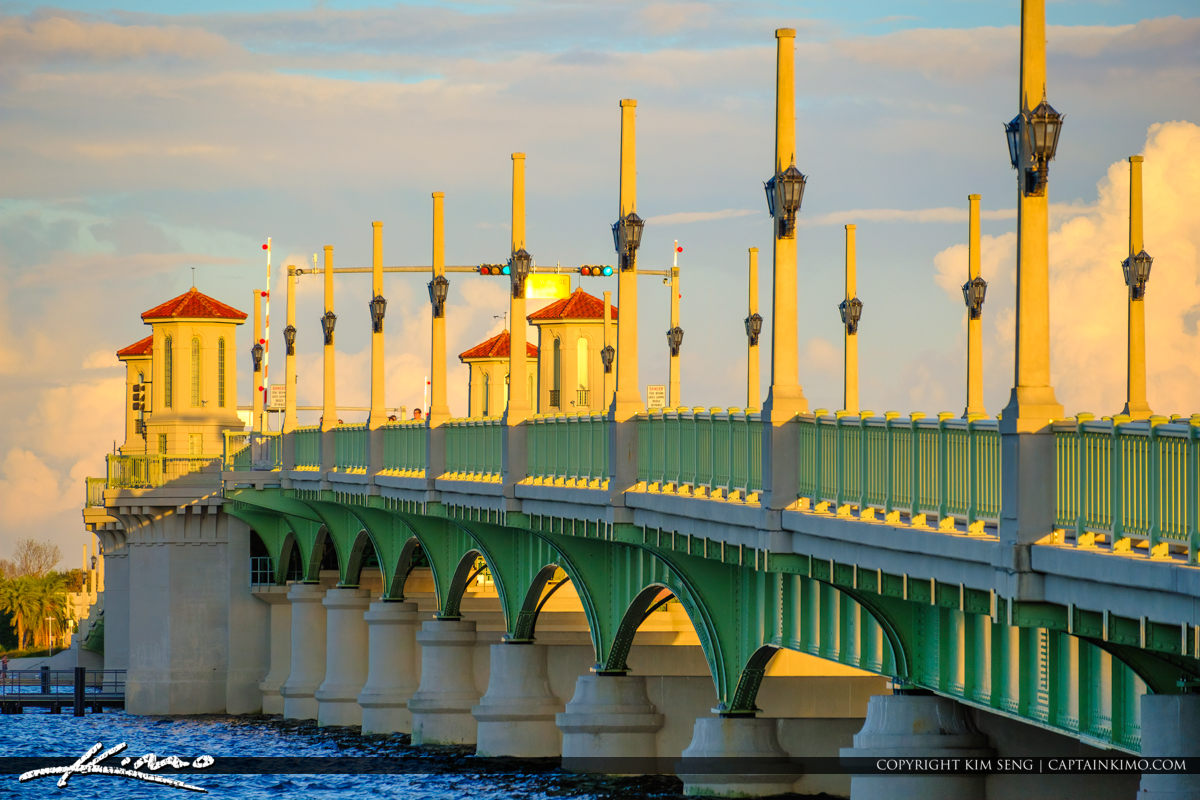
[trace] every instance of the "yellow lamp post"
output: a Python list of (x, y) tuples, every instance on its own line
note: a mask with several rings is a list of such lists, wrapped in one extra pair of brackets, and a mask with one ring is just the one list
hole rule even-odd
[(1045, 0), (1023, 0), (1021, 15), (1021, 66), (1018, 115), (1006, 127), (1010, 160), (1018, 175), (1016, 342), (1014, 380), (1008, 404), (1001, 414), (1001, 511), (999, 529), (1001, 544), (1012, 548), (1010, 557), (997, 573), (999, 595), (1017, 597), (1038, 591), (1037, 579), (1030, 572), (1022, 548), (1034, 542), (1053, 529), (1055, 521), (1055, 452), (1050, 423), (1064, 414), (1050, 382), (1048, 243), (1048, 167), (1055, 154), (1063, 118), (1046, 102), (1046, 73)]
[(383, 295), (382, 221), (372, 221), (372, 298), (369, 303), (372, 329), (371, 346), (371, 388), (368, 427), (371, 431), (377, 429), (386, 419), (385, 399), (384, 350), (384, 321), (386, 306), (386, 300)]
[(752, 246), (748, 251), (748, 315), (744, 322), (748, 339), (747, 354), (747, 409), (756, 409), (760, 407), (760, 368), (759, 341), (763, 320), (758, 311), (758, 248)]
[(856, 294), (856, 225), (848, 223), (845, 227), (845, 298), (839, 306), (840, 315), (844, 328), (844, 389), (843, 410), (852, 415), (857, 415), (859, 411), (859, 392), (858, 381), (859, 377), (857, 332), (863, 304)]
[(1133, 419), (1148, 419), (1152, 413), (1146, 397), (1145, 312), (1144, 305), (1145, 291), (1152, 265), (1152, 259), (1144, 249), (1142, 217), (1142, 155), (1129, 156), (1130, 177), (1129, 255), (1122, 264), (1124, 279), (1128, 289), (1127, 381), (1127, 400), (1122, 413)]
[(613, 409), (615, 422), (624, 422), (643, 409), (639, 384), (637, 326), (637, 250), (640, 244), (644, 222), (636, 213), (636, 178), (635, 123), (637, 100), (623, 98), (620, 102), (621, 114), (619, 207), (619, 217), (612, 227), (615, 248), (619, 258), (618, 301), (620, 312), (618, 320), (617, 347), (617, 380)]
[(505, 417), (508, 426), (520, 425), (529, 415), (530, 409), (527, 388), (527, 376), (526, 343), (527, 332), (525, 282), (532, 267), (532, 258), (525, 247), (525, 153), (513, 153), (512, 204), (512, 226), (510, 266), (511, 295), (510, 302), (510, 339), (508, 401)]
[(295, 348), (295, 342), (297, 330), (295, 324), (295, 311), (296, 269), (294, 265), (288, 265), (286, 284), (286, 327), (284, 331), (285, 348), (285, 403), (282, 433), (291, 433), (297, 426), (297, 414)]
[(980, 275), (980, 226), (979, 205), (980, 195), (971, 193), (968, 197), (969, 212), (968, 278), (961, 288), (968, 314), (967, 371), (967, 400), (963, 417), (969, 419), (986, 416), (982, 394), (982, 375), (981, 312), (988, 284)]
[(427, 420), (430, 428), (438, 427), (450, 417), (446, 396), (446, 345), (445, 304), (448, 296), (449, 282), (445, 276), (444, 207), (444, 192), (432, 192), (433, 214), (432, 278), (428, 286), (432, 308), (431, 333), (430, 404)]

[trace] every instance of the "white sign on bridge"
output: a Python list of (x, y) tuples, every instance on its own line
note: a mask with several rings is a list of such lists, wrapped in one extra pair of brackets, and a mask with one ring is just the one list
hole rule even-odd
[(268, 400), (267, 409), (278, 411), (284, 409), (286, 400), (286, 386), (283, 384), (272, 384), (269, 388), (270, 390)]
[(665, 385), (647, 385), (646, 392), (647, 408), (656, 408), (661, 409), (665, 408), (666, 402), (666, 389)]

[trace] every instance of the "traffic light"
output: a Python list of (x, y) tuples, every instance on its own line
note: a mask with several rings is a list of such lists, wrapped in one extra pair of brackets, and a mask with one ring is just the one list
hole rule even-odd
[(607, 277), (613, 275), (615, 269), (610, 265), (582, 265), (578, 271), (580, 275), (598, 277), (603, 276)]
[(133, 411), (141, 411), (146, 410), (145, 391), (145, 384), (141, 383), (135, 383), (132, 387), (131, 407)]
[(510, 268), (508, 264), (480, 264), (478, 267), (478, 274), (483, 275), (510, 275)]

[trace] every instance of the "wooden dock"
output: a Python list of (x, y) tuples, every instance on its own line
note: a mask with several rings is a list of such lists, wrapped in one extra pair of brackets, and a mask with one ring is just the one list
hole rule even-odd
[(70, 709), (75, 716), (83, 716), (88, 708), (94, 713), (102, 712), (104, 708), (125, 708), (125, 670), (94, 670), (78, 667), (71, 670), (53, 670), (47, 667), (32, 670), (11, 670), (0, 674), (0, 714), (21, 714), (27, 708), (47, 708), (53, 714), (61, 713), (64, 708)]

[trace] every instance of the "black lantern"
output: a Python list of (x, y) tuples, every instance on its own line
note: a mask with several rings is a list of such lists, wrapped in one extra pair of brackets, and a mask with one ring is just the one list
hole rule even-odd
[(321, 318), (321, 325), (324, 336), (324, 345), (333, 345), (333, 335), (337, 317), (333, 311), (327, 311)]
[(1019, 114), (1009, 122), (1005, 124), (1005, 131), (1010, 157), (1011, 165), (1013, 169), (1017, 169), (1020, 161), (1020, 139), (1021, 115)]
[(978, 276), (962, 285), (962, 291), (965, 304), (969, 312), (969, 318), (973, 320), (981, 318), (981, 310), (984, 302), (988, 283), (982, 277)]
[(449, 280), (442, 275), (437, 275), (434, 279), (429, 282), (428, 287), (430, 299), (433, 307), (433, 318), (444, 318), (445, 303), (448, 295)]
[(614, 246), (618, 255), (621, 269), (629, 269), (633, 267), (636, 253), (639, 247), (645, 221), (632, 211), (612, 224)]
[(284, 330), (284, 337), (286, 348), (286, 355), (291, 356), (295, 355), (295, 340), (297, 330), (294, 325), (288, 325)]
[(524, 248), (520, 248), (512, 254), (509, 261), (512, 296), (515, 299), (523, 298), (526, 279), (532, 270), (532, 257)]
[(96, 555), (92, 555), (90, 558), (90, 562), (91, 570), (94, 571), (96, 570), (98, 562)]
[(261, 366), (264, 353), (264, 346), (260, 343), (255, 343), (251, 349), (253, 368), (253, 372), (258, 372), (261, 370)]
[(605, 373), (611, 373), (613, 364), (615, 357), (615, 349), (610, 345), (606, 345), (601, 351), (601, 357)]
[(796, 216), (801, 206), (807, 177), (797, 169), (793, 161), (787, 169), (774, 175), (764, 186), (770, 215), (777, 220), (779, 236), (783, 238), (794, 238)]
[[(1051, 107), (1044, 94), (1041, 102), (1031, 111), (1022, 112), (1005, 126), (1011, 161), (1014, 168), (1024, 166), (1024, 195), (1029, 196), (1041, 196), (1045, 194), (1048, 177), (1048, 164), (1055, 157), (1064, 117)], [(1028, 163), (1021, 165), (1021, 149), (1023, 145)]]
[(759, 338), (761, 333), (763, 322), (762, 316), (756, 312), (744, 319), (745, 326), (750, 346), (757, 346)]
[(684, 333), (683, 329), (679, 326), (675, 326), (666, 331), (671, 356), (678, 356)]
[(1144, 249), (1138, 253), (1129, 257), (1121, 263), (1126, 285), (1130, 287), (1130, 297), (1134, 300), (1140, 300), (1144, 299), (1146, 285), (1149, 279), (1153, 258)]
[(387, 302), (385, 298), (381, 295), (377, 295), (368, 303), (371, 316), (373, 333), (381, 333), (383, 330), (383, 324)]
[(1038, 163), (1039, 167), (1044, 166), (1055, 157), (1059, 137), (1064, 117), (1048, 104), (1044, 93), (1041, 103), (1028, 114), (1026, 129), (1027, 144), (1031, 155)]
[(843, 301), (838, 306), (842, 322), (846, 327), (847, 333), (853, 335), (857, 333), (858, 324), (861, 317), (863, 304), (859, 298), (855, 297)]

